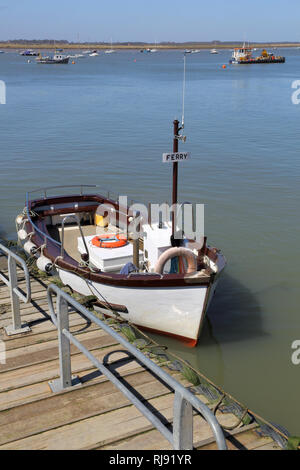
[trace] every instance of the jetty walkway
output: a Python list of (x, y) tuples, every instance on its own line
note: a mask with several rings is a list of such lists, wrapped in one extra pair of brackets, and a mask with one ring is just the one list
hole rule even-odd
[[(191, 448), (202, 450), (217, 449), (216, 438), (211, 426), (195, 408), (188, 407), (186, 401), (182, 400), (182, 389), (176, 392), (138, 358), (133, 356), (124, 345), (126, 341), (148, 360), (159, 365), (160, 369), (197, 398), (211, 410), (215, 407), (197, 386), (193, 386), (168, 360), (164, 365), (162, 358), (139, 340), (128, 341), (130, 329), (114, 328), (115, 333), (124, 339), (122, 344), (92, 319), (93, 313), (82, 305), (80, 312), (64, 299), (60, 294), (60, 289), (52, 285), (53, 304), (46, 299), (50, 280), (30, 274), (30, 302), (20, 304), (21, 331), (14, 332), (10, 291), (3, 278), (0, 282), (0, 345), (2, 349), (0, 364), (0, 449), (37, 449), (163, 450)], [(236, 413), (226, 412), (220, 406), (215, 414), (225, 436), (227, 448), (231, 450), (279, 450), (280, 446), (269, 436), (265, 435), (257, 421), (250, 423), (238, 419)], [(23, 269), (17, 265), (17, 285), (25, 294), (28, 287)], [(65, 338), (68, 330), (71, 338), (69, 371), (72, 375), (73, 387), (61, 387), (68, 379), (68, 343)], [(69, 325), (63, 325), (63, 314), (57, 316), (55, 326), (53, 312), (58, 308), (57, 299), (68, 316)], [(10, 274), (7, 269), (7, 256), (0, 256), (0, 273), (8, 279)], [(106, 369), (101, 372), (86, 354), (85, 349)], [(117, 386), (105, 375), (105, 370), (117, 379), (121, 385)], [(160, 421), (165, 430), (163, 435), (157, 428), (155, 420)], [(180, 415), (175, 421), (176, 407), (173, 400), (179, 403)], [(141, 411), (143, 406), (151, 415), (152, 423)], [(128, 391), (126, 396), (119, 388), (124, 385)], [(59, 337), (57, 327), (64, 327)], [(136, 397), (138, 404), (132, 402), (131, 396)], [(178, 428), (178, 421), (184, 429)]]

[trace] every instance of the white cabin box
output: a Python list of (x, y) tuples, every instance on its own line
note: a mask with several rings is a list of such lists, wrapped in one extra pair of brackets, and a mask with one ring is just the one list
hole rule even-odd
[[(92, 244), (92, 240), (95, 236), (86, 236), (85, 239), (89, 253), (90, 257), (90, 262), (97, 268), (104, 272), (118, 272), (128, 263), (133, 262), (133, 245), (130, 243), (122, 247), (114, 248), (103, 248), (97, 247)], [(81, 254), (86, 253), (83, 241), (80, 236), (78, 239), (78, 250)], [(143, 256), (143, 252), (140, 251), (140, 264), (141, 266), (144, 260)]]
[(158, 223), (152, 223), (152, 225), (147, 224), (143, 226), (144, 236), (144, 251), (145, 261), (149, 263), (149, 270), (153, 271), (157, 261), (161, 254), (169, 248), (171, 247), (171, 242), (170, 238), (172, 234), (172, 229), (167, 223), (163, 223), (160, 229)]

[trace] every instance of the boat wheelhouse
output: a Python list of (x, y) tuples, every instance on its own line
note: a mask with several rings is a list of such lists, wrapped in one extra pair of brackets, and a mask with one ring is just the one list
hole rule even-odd
[(235, 48), (233, 52), (231, 61), (229, 61), (233, 64), (238, 64), (242, 62), (243, 61), (248, 61), (252, 59), (252, 56), (253, 50), (250, 46), (246, 47), (244, 43), (244, 46), (240, 48)]

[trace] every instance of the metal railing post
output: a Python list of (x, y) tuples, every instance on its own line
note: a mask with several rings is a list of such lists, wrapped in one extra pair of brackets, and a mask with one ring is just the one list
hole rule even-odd
[[(68, 302), (58, 293), (57, 300), (57, 317), (55, 322), (58, 332), (59, 354), (60, 377), (55, 380), (49, 381), (50, 388), (55, 394), (66, 389), (78, 385), (82, 384), (77, 376), (72, 376), (71, 365), (71, 349), (70, 341), (65, 333), (69, 333), (69, 321)], [(52, 318), (53, 322), (54, 318)]]
[[(21, 320), (20, 303), (20, 298), (25, 303), (29, 303), (31, 300), (31, 294), (30, 277), (27, 265), (24, 260), (17, 255), (2, 244), (0, 244), (0, 251), (4, 253), (8, 261), (8, 278), (0, 272), (0, 278), (9, 289), (10, 298), (11, 300), (12, 320), (12, 324), (4, 327), (5, 332), (9, 336), (30, 332), (31, 328), (26, 325), (22, 326)], [(19, 264), (24, 272), (27, 292), (25, 296), (18, 287), (17, 264)]]
[(16, 290), (18, 284), (17, 277), (17, 272), (16, 261), (8, 254), (8, 276), (10, 281), (9, 286), (9, 290), (11, 299), (12, 319), (12, 329), (17, 330), (21, 329), (20, 303), (18, 295), (15, 292), (15, 288)]
[(175, 450), (193, 450), (193, 410), (192, 406), (180, 393), (176, 391), (174, 400), (173, 409), (173, 445)]
[(68, 338), (63, 334), (63, 330), (69, 331), (68, 305), (66, 301), (60, 295), (57, 300), (58, 300), (58, 317), (57, 326), (58, 330), (59, 352), (60, 373), (61, 385), (62, 389), (72, 386), (71, 367), (70, 346), (70, 342)]

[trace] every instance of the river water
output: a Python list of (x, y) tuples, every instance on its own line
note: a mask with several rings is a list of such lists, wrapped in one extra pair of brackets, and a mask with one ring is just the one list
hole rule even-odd
[[(210, 308), (198, 347), (193, 350), (186, 349), (173, 340), (159, 339), (247, 406), (267, 419), (285, 426), (293, 434), (300, 434), (299, 412), (300, 366), (292, 365), (292, 341), (300, 339), (299, 276), (300, 135), (299, 130), (300, 106), (292, 104), (292, 81), (300, 79), (300, 50), (281, 50), (288, 60), (283, 64), (221, 67), (231, 58), (229, 50), (213, 56), (206, 51), (187, 56), (187, 81), (185, 111), (187, 143), (179, 147), (192, 153), (192, 160), (180, 166), (179, 200), (205, 203), (205, 227), (210, 243), (222, 249), (229, 263)], [(141, 201), (163, 202), (170, 199), (171, 170), (169, 165), (161, 163), (161, 154), (172, 149), (172, 122), (175, 117), (181, 119), (182, 99), (183, 55), (181, 51), (163, 51), (151, 54), (142, 54), (138, 51), (125, 51), (75, 60), (75, 64), (59, 66), (38, 65), (12, 52), (0, 56), (0, 80), (5, 81), (7, 89), (7, 105), (0, 105), (1, 182), (0, 191), (1, 231), (13, 238), (15, 216), (23, 208), (26, 191), (44, 186), (72, 184), (99, 184)]]

